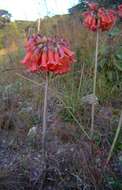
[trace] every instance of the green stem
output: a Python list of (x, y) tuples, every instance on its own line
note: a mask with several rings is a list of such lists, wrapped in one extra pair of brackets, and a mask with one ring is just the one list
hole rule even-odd
[[(99, 30), (97, 30), (96, 43), (96, 47), (95, 58), (95, 62), (94, 75), (93, 90), (93, 95), (96, 96), (96, 86), (97, 74), (98, 60), (98, 55), (99, 41)], [(91, 119), (91, 139), (93, 137), (94, 129), (94, 125), (95, 111), (95, 103), (92, 104)]]
[(122, 124), (122, 110), (121, 112), (119, 122), (116, 132), (113, 142), (111, 146), (111, 148), (108, 155), (106, 163), (106, 166), (108, 164), (111, 158), (113, 151), (115, 147), (116, 141), (117, 143), (118, 136), (119, 136)]

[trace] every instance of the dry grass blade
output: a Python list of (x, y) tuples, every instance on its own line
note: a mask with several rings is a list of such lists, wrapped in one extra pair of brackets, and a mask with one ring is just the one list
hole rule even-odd
[(41, 84), (33, 80), (29, 79), (29, 78), (24, 76), (19, 73), (16, 73), (16, 75), (34, 84), (38, 86), (43, 86), (44, 84), (44, 82), (42, 83)]
[(106, 163), (106, 166), (108, 164), (112, 156), (114, 148), (115, 148), (115, 145), (117, 141), (118, 137), (119, 136), (122, 124), (122, 110), (121, 112), (119, 122), (116, 132), (112, 145), (110, 150), (108, 156)]
[[(96, 96), (96, 86), (97, 74), (98, 60), (98, 52), (99, 38), (99, 31), (97, 30), (96, 45), (95, 61), (94, 76), (93, 91), (93, 95)], [(92, 106), (91, 121), (91, 139), (93, 137), (94, 129), (94, 124), (95, 110), (95, 105), (93, 102)]]

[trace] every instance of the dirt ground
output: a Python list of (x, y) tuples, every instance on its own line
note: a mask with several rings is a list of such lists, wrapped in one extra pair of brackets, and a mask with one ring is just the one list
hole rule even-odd
[[(63, 190), (94, 190), (96, 189), (101, 190), (105, 189), (106, 190), (112, 189), (111, 184), (106, 182), (107, 175), (111, 175), (120, 178), (122, 177), (122, 164), (118, 160), (122, 157), (122, 153), (121, 151), (114, 155), (109, 165), (104, 169), (105, 162), (110, 146), (107, 136), (109, 134), (111, 127), (116, 127), (117, 122), (111, 124), (111, 119), (113, 116), (113, 109), (118, 110), (121, 108), (122, 102), (113, 102), (109, 105), (98, 105), (95, 121), (96, 130), (101, 134), (99, 143), (96, 136), (96, 141), (91, 141), (87, 139), (79, 128), (75, 123), (64, 122), (59, 113), (61, 108), (60, 108), (52, 102), (48, 104), (47, 130), (46, 133), (45, 160), (43, 163), (42, 150), (42, 121), (40, 120), (38, 124), (32, 126), (35, 132), (28, 133), (30, 129), (27, 129), (22, 120), (18, 120), (16, 114), (10, 117), (4, 120), (9, 121), (8, 128), (2, 127), (0, 131), (0, 190)], [(88, 105), (88, 109), (85, 109), (86, 118), (90, 117), (90, 110)], [(30, 109), (28, 109), (29, 113), (32, 114)], [(19, 130), (17, 126), (21, 126)]]

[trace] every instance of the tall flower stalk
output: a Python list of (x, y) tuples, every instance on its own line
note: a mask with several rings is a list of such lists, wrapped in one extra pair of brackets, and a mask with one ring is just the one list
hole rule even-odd
[[(99, 42), (99, 31), (97, 28), (96, 37), (96, 46), (95, 59), (94, 74), (93, 89), (93, 96), (96, 97), (96, 89), (97, 75), (98, 60), (98, 56)], [(91, 118), (91, 139), (93, 137), (94, 131), (94, 126), (95, 112), (95, 104), (93, 101), (92, 105)]]
[[(44, 96), (43, 118), (42, 131), (42, 153), (44, 165), (45, 167), (45, 160), (46, 146), (45, 148), (46, 143), (46, 139), (47, 119), (47, 106), (48, 94), (49, 74), (51, 73), (61, 75), (66, 73), (70, 71), (71, 69), (71, 64), (73, 63), (74, 59), (74, 52), (72, 52), (69, 48), (67, 41), (62, 38), (56, 37), (50, 37), (44, 36), (38, 33), (30, 36), (26, 43), (26, 54), (22, 62), (25, 65), (29, 71), (33, 73), (37, 73), (44, 72), (46, 77), (45, 79)], [(38, 32), (39, 32), (40, 25), (38, 22)]]
[(43, 126), (42, 137), (42, 153), (44, 159), (45, 157), (45, 147), (46, 137), (45, 139), (46, 135), (47, 121), (47, 107), (48, 93), (48, 85), (49, 77), (48, 73), (45, 73), (46, 77), (45, 82), (44, 97), (44, 101), (43, 114), (43, 123), (42, 128)]
[[(99, 34), (101, 30), (102, 32), (110, 30), (114, 25), (116, 21), (117, 17), (117, 12), (115, 10), (111, 9), (108, 10), (102, 7), (98, 7), (100, 6), (96, 3), (88, 3), (88, 11), (83, 12), (82, 17), (83, 15), (83, 25), (89, 29), (90, 30), (94, 32), (96, 32), (96, 44), (95, 61), (94, 71), (93, 88), (93, 98), (96, 98), (96, 88), (97, 76), (98, 58), (99, 40)], [(95, 102), (92, 103), (91, 120), (91, 128), (90, 132), (91, 134), (91, 138), (93, 138), (94, 130), (95, 111)]]

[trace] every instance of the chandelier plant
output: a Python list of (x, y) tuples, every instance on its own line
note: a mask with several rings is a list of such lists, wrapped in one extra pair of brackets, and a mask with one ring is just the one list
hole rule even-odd
[[(96, 97), (96, 86), (97, 74), (98, 58), (99, 40), (99, 33), (102, 32), (111, 30), (114, 26), (118, 17), (122, 17), (122, 5), (119, 5), (117, 9), (116, 10), (112, 9), (105, 9), (104, 7), (100, 7), (98, 3), (97, 3), (92, 2), (87, 4), (88, 6), (88, 10), (82, 13), (83, 21), (83, 25), (87, 28), (93, 32), (96, 32), (96, 46), (95, 59), (94, 74), (93, 91), (93, 96)], [(91, 118), (91, 137), (93, 136), (94, 128), (94, 124), (95, 108), (95, 104), (93, 101), (92, 105)]]
[(38, 34), (34, 34), (28, 39), (25, 46), (26, 50), (26, 54), (23, 60), (22, 59), (22, 64), (24, 64), (30, 72), (36, 73), (39, 72), (44, 72), (46, 76), (45, 82), (44, 99), (43, 121), (43, 125), (42, 144), (42, 153), (44, 159), (45, 157), (45, 144), (46, 126), (46, 122), (47, 104), (48, 90), (48, 86), (49, 74), (52, 73), (59, 75), (65, 74), (71, 70), (71, 65), (74, 61), (75, 53), (70, 50), (68, 42), (62, 38), (56, 37), (49, 37)]

